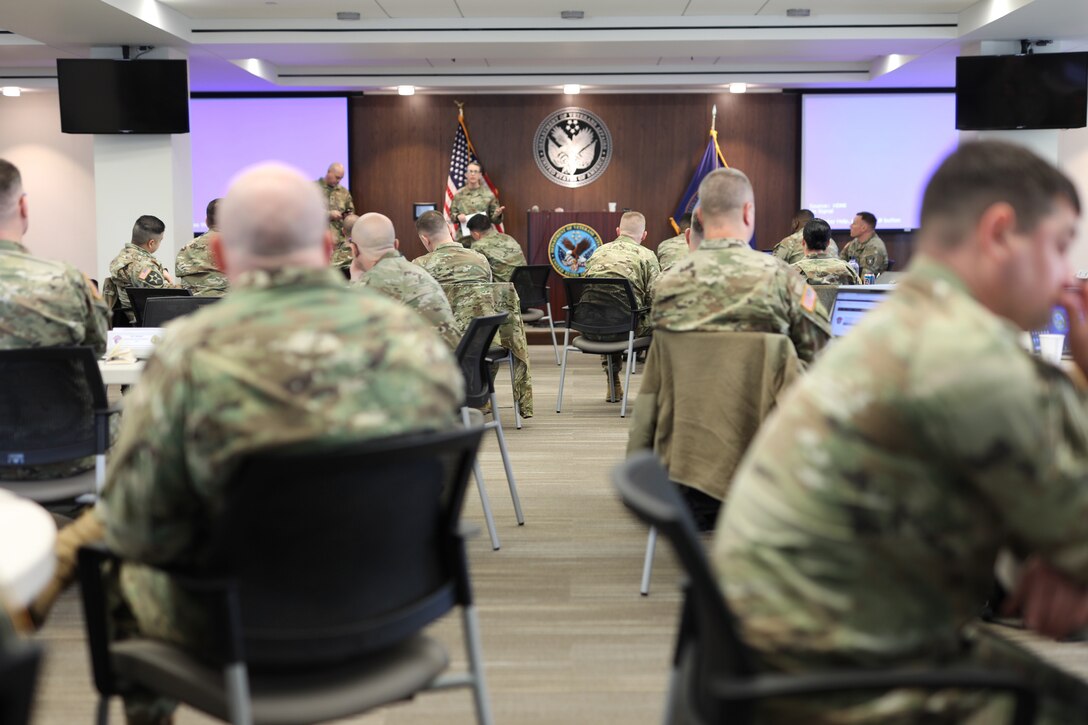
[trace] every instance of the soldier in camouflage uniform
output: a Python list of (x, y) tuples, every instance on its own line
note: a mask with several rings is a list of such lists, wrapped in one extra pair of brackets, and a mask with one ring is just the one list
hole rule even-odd
[(876, 216), (868, 212), (859, 212), (849, 228), (853, 238), (842, 249), (839, 254), (840, 258), (848, 262), (852, 260), (856, 261), (860, 268), (860, 274), (870, 274), (878, 275), (888, 269), (888, 257), (885, 245), (881, 239), (875, 234)]
[(345, 173), (343, 165), (339, 163), (333, 163), (329, 167), (325, 176), (315, 181), (325, 199), (330, 229), (333, 233), (334, 250), (331, 265), (338, 268), (346, 268), (351, 264), (352, 258), (349, 246), (350, 223), (355, 214), (353, 199), (348, 189), (340, 185)]
[(819, 303), (816, 293), (786, 264), (778, 259), (751, 249), (749, 244), (754, 228), (754, 198), (748, 178), (738, 170), (720, 169), (708, 175), (700, 186), (700, 204), (696, 211), (705, 238), (691, 254), (658, 280), (652, 313), (654, 328), (675, 331), (736, 331), (777, 333), (790, 336), (800, 360), (809, 363), (830, 338), (827, 310)]
[(660, 242), (657, 248), (656, 253), (662, 274), (686, 256), (690, 251), (685, 231), (691, 227), (692, 219), (692, 213), (685, 213), (678, 222), (679, 231), (678, 235)]
[(514, 268), (528, 265), (521, 247), (515, 239), (496, 230), (486, 216), (481, 214), (472, 217), (467, 224), (472, 240), (471, 249), (481, 254), (487, 258), (491, 267), (494, 281), (499, 282), (510, 282)]
[(217, 231), (216, 212), (220, 199), (214, 199), (207, 205), (206, 216), (207, 232), (195, 239), (179, 251), (176, 258), (175, 270), (182, 285), (191, 291), (194, 296), (222, 297), (229, 289), (229, 282), (214, 260), (210, 247), (210, 240)]
[[(654, 253), (642, 245), (647, 235), (645, 217), (639, 212), (630, 211), (624, 214), (616, 230), (617, 238), (599, 247), (587, 261), (585, 278), (623, 278), (630, 281), (634, 292), (636, 305), (640, 308), (649, 308), (654, 295), (654, 286), (660, 274), (660, 266)], [(602, 368), (606, 373), (607, 393), (605, 399), (618, 402), (624, 397), (619, 375), (622, 358), (618, 352), (607, 356), (602, 356)], [(651, 334), (648, 315), (644, 315), (635, 334), (639, 338)], [(607, 378), (609, 367), (613, 373), (611, 379)], [(627, 300), (619, 300), (620, 304), (627, 305)], [(595, 336), (586, 335), (590, 339), (601, 339)]]
[(168, 288), (180, 289), (181, 287), (154, 255), (161, 245), (166, 224), (154, 216), (143, 215), (135, 222), (130, 243), (109, 263), (110, 278), (107, 282), (105, 296), (107, 305), (111, 311), (118, 302), (128, 318), (130, 324), (135, 324), (135, 316), (131, 302), (125, 288), (130, 287), (163, 289)]
[(419, 218), (416, 223), (417, 232), (428, 253), (414, 259), (413, 263), (422, 267), (442, 285), (466, 282), (491, 282), (493, 278), (491, 268), (487, 258), (477, 252), (467, 249), (453, 241), (448, 224), (440, 212), (428, 211)]
[(807, 282), (814, 285), (857, 285), (863, 283), (856, 272), (848, 263), (829, 253), (827, 249), (830, 238), (830, 226), (823, 219), (814, 219), (805, 224), (803, 231), (804, 256), (792, 264)]
[(351, 246), (355, 256), (352, 266), (352, 285), (373, 290), (398, 301), (416, 311), (434, 327), (452, 349), (457, 347), (462, 334), (454, 320), (450, 304), (441, 286), (429, 273), (405, 259), (399, 252), (399, 245), (392, 222), (382, 214), (369, 213), (361, 216), (353, 227)]
[(492, 224), (502, 224), (504, 206), (500, 206), (497, 199), (484, 181), (482, 167), (478, 162), (473, 161), (468, 164), (466, 170), (466, 184), (455, 193), (450, 203), (450, 218), (458, 225), (459, 233), (456, 241), (465, 246), (470, 246), (471, 238), (467, 233), (462, 233), (461, 225), (466, 224), (470, 216), (481, 213), (485, 214)]
[[(106, 308), (101, 298), (84, 275), (69, 264), (35, 257), (21, 244), (29, 223), (29, 208), (18, 169), (8, 161), (0, 159), (0, 304), (0, 349), (6, 350), (45, 347), (86, 345), (92, 347), (97, 355), (105, 353), (108, 324)], [(88, 457), (69, 462), (31, 467), (5, 467), (0, 474), (0, 478), (12, 480), (43, 479), (71, 476), (94, 468), (94, 457)]]
[[(222, 255), (234, 289), (222, 303), (173, 323), (127, 402), (125, 419), (97, 514), (104, 523), (107, 545), (128, 559), (155, 565), (200, 566), (213, 516), (238, 462), (249, 453), (289, 446), (311, 445), (317, 448), (417, 430), (454, 426), (464, 393), (462, 373), (447, 345), (417, 314), (373, 291), (347, 288), (338, 274), (328, 269), (325, 209), (311, 182), (287, 167), (266, 164), (243, 173), (224, 197), (220, 215)], [(121, 571), (121, 589), (142, 634), (177, 642), (196, 651), (212, 640), (204, 608), (172, 587), (168, 580), (138, 565), (126, 565)], [(157, 722), (170, 703), (133, 698), (125, 702), (131, 722)]]
[[(794, 264), (805, 257), (805, 251), (803, 241), (803, 226), (814, 218), (814, 214), (809, 209), (801, 209), (794, 216), (791, 222), (791, 233), (774, 246), (772, 254), (788, 264)], [(839, 253), (839, 249), (833, 238), (829, 238), (826, 250), (828, 254), (837, 257)]]
[[(762, 670), (804, 673), (846, 668), (943, 667), (958, 664), (1007, 665), (973, 643), (969, 630), (992, 585), (995, 557), (1002, 547), (1036, 557), (1056, 575), (1021, 590), (1025, 621), (1056, 637), (1084, 627), (1088, 578), (1088, 420), (1083, 395), (1060, 369), (1030, 355), (1018, 344), (1019, 331), (1044, 327), (1054, 303), (1070, 310), (1070, 338), (1076, 367), (1088, 372), (1088, 292), (1074, 283), (1067, 253), (1075, 235), (1079, 202), (1071, 181), (1025, 148), (997, 142), (963, 144), (937, 169), (924, 194), (915, 263), (894, 294), (821, 358), (762, 429), (734, 478), (712, 550), (725, 595)], [(977, 692), (898, 690), (771, 702), (760, 713), (759, 722), (840, 723), (993, 722), (1008, 722), (1009, 698)], [(1032, 683), (1054, 694), (1055, 674), (1024, 652), (1011, 664), (1032, 673)], [(1062, 704), (1047, 698), (1043, 722), (1083, 722), (1083, 711), (1061, 714)], [(1063, 594), (1068, 604), (1040, 621), (1040, 611)]]

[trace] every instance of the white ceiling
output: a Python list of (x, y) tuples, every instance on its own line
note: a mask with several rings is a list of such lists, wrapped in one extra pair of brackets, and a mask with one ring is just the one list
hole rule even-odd
[[(818, 87), (875, 88), (951, 86), (956, 55), (978, 51), (978, 42), (1024, 38), (1058, 39), (1059, 50), (1088, 48), (1088, 0), (653, 0), (185, 0), (6, 0), (0, 18), (0, 85), (50, 86), (56, 57), (117, 55), (121, 45), (155, 45), (155, 56), (188, 57), (193, 91), (357, 90), (386, 93), (399, 84), (413, 84), (423, 92), (537, 92), (575, 81), (596, 92), (717, 90), (730, 81), (745, 81), (767, 89)], [(585, 11), (584, 20), (562, 20), (558, 13), (572, 8)], [(809, 18), (787, 18), (786, 9), (809, 7)], [(359, 21), (337, 21), (336, 11), (358, 11)]]

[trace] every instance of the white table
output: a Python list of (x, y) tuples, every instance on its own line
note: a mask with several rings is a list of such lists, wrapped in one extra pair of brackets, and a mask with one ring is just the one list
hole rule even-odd
[(99, 360), (98, 364), (104, 385), (132, 385), (138, 381), (145, 365), (145, 361), (139, 360), (133, 363), (109, 362)]
[(18, 608), (27, 606), (50, 581), (55, 567), (54, 545), (56, 537), (56, 528), (52, 516), (37, 504), (0, 489), (0, 600), (9, 607)]

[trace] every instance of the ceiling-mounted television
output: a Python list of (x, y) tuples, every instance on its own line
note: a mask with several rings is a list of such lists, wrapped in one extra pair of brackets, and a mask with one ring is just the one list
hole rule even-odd
[(1084, 127), (1088, 122), (1088, 52), (1072, 53), (1046, 53), (1027, 55), (958, 57), (956, 68), (956, 129), (967, 130), (1051, 129)]
[(189, 132), (189, 97), (187, 63), (183, 60), (159, 60), (57, 59), (58, 83), (62, 132), (76, 134), (169, 134)]

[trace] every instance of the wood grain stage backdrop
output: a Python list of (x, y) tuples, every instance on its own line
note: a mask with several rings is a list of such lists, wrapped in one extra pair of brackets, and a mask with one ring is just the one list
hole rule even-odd
[[(790, 218), (799, 205), (799, 150), (800, 96), (793, 94), (622, 94), (565, 96), (555, 93), (543, 95), (468, 95), (456, 98), (465, 102), (465, 116), (473, 144), (501, 193), (507, 232), (524, 243), (528, 208), (603, 211), (609, 202), (645, 213), (648, 220), (648, 247), (674, 234), (667, 223), (701, 158), (707, 142), (712, 106), (717, 103), (719, 140), (728, 164), (748, 173), (756, 189), (757, 217), (756, 244), (768, 249), (787, 233)], [(424, 252), (413, 229), (412, 202), (442, 202), (456, 126), (454, 95), (379, 96), (366, 95), (350, 99), (351, 172), (350, 185), (359, 211), (380, 211), (393, 220), (406, 257), (413, 258)], [(613, 141), (613, 157), (605, 173), (590, 185), (571, 190), (551, 182), (537, 169), (534, 159), (534, 136), (538, 126), (550, 113), (567, 106), (583, 107), (597, 114), (609, 128)], [(610, 241), (613, 230), (597, 230)]]

